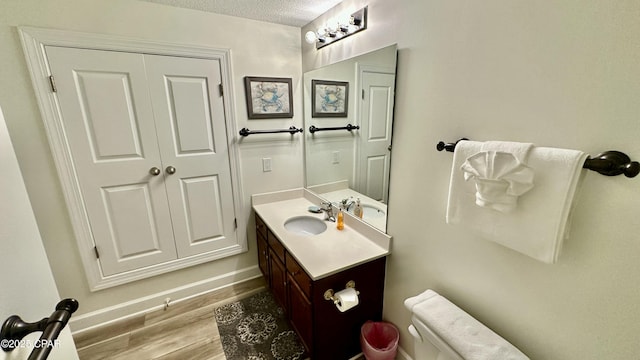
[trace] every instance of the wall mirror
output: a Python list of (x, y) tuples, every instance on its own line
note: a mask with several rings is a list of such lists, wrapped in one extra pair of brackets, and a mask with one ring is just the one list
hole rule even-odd
[(345, 202), (350, 213), (354, 209), (356, 200), (360, 200), (363, 211), (362, 220), (386, 233), (390, 162), (397, 49), (395, 44), (359, 56), (307, 72), (303, 75), (304, 87), (305, 166), (306, 188), (333, 203)]

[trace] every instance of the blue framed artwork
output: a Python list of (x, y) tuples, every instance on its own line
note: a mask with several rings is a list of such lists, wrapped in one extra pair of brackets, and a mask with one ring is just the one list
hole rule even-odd
[(250, 77), (248, 76), (244, 78), (247, 109), (249, 119), (282, 118), (289, 118), (293, 117), (292, 90), (292, 78), (258, 77)]
[(312, 117), (347, 117), (348, 111), (349, 83), (347, 82), (322, 80), (312, 80)]

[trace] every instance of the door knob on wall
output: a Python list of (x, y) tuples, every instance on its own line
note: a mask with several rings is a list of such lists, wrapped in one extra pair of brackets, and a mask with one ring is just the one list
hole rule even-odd
[(172, 166), (169, 166), (165, 169), (168, 174), (174, 174), (176, 172), (176, 168)]
[(156, 167), (152, 167), (149, 171), (150, 174), (154, 176), (158, 176), (161, 172), (161, 170), (160, 169)]

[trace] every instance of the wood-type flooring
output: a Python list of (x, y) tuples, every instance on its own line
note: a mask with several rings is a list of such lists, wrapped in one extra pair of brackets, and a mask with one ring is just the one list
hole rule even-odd
[(189, 299), (172, 303), (166, 310), (160, 309), (102, 326), (96, 327), (73, 335), (80, 360), (210, 360), (226, 360), (215, 320), (214, 308), (252, 295), (266, 288), (264, 278), (257, 278)]

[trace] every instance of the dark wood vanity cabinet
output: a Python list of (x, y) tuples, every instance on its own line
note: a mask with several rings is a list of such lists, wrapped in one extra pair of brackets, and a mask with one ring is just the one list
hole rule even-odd
[(268, 244), (266, 239), (267, 235), (267, 231), (266, 227), (264, 223), (260, 218), (256, 216), (256, 227), (257, 241), (258, 261), (259, 267), (262, 273), (267, 277), (267, 281), (270, 287), (270, 280), (268, 275), (269, 273), (269, 251)]
[[(361, 326), (368, 320), (380, 321), (382, 317), (383, 295), (386, 258), (378, 258), (315, 281), (311, 278), (269, 229), (261, 218), (256, 213), (256, 229), (258, 246), (259, 266), (274, 296), (284, 309), (290, 323), (299, 336), (312, 360), (336, 359), (335, 360), (349, 359), (361, 352), (359, 339)], [(344, 289), (348, 281), (355, 281), (355, 287), (359, 292), (359, 305), (344, 312), (340, 312), (333, 303), (324, 298), (325, 291), (331, 289), (337, 292)]]

